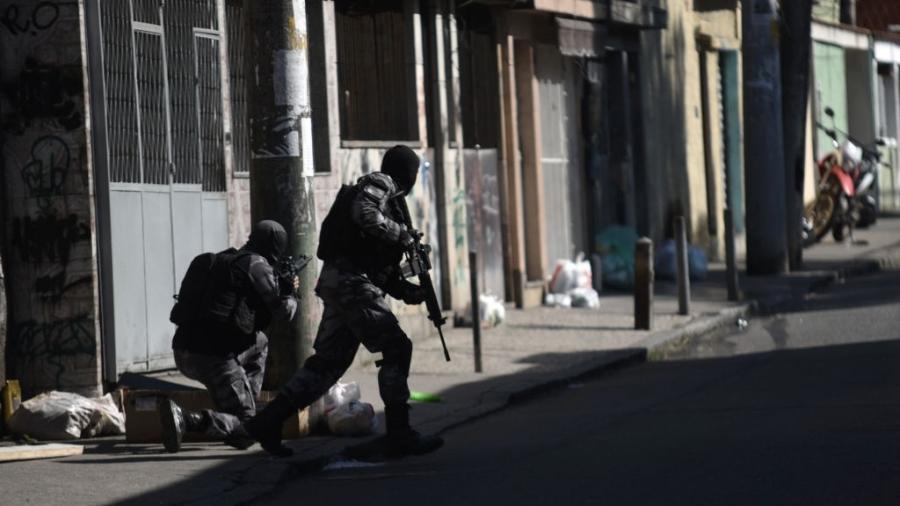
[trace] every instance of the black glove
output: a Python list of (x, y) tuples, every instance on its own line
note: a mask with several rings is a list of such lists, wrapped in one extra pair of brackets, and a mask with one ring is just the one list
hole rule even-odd
[(417, 305), (422, 303), (425, 301), (426, 295), (425, 290), (420, 287), (420, 286), (409, 283), (404, 291), (402, 301), (409, 305)]
[(399, 241), (401, 248), (405, 251), (409, 251), (414, 246), (415, 242), (415, 237), (413, 234), (417, 232), (414, 230), (410, 231), (403, 227), (400, 232), (399, 237)]
[(276, 276), (277, 278), (279, 289), (279, 294), (282, 296), (286, 296), (293, 295), (295, 291), (293, 284), (293, 279), (285, 275), (280, 275), (280, 274)]

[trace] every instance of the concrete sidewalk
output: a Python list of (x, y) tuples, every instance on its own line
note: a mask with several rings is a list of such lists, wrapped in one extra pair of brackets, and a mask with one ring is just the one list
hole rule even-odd
[[(865, 245), (841, 245), (828, 240), (805, 251), (806, 269), (789, 275), (740, 279), (745, 298), (737, 303), (726, 302), (723, 266), (712, 264), (709, 280), (693, 284), (692, 315), (678, 316), (674, 284), (658, 282), (654, 310), (656, 323), (652, 332), (633, 330), (633, 305), (631, 294), (610, 292), (602, 294), (599, 310), (542, 308), (509, 312), (505, 325), (482, 332), (484, 373), (473, 373), (472, 330), (458, 327), (445, 332), (453, 361), (445, 363), (437, 338), (416, 341), (410, 380), (411, 389), (440, 395), (441, 403), (416, 404), (412, 412), (413, 423), (424, 432), (439, 433), (546, 390), (580, 381), (584, 377), (643, 360), (679, 340), (734, 325), (737, 318), (759, 312), (770, 312), (844, 277), (897, 265), (900, 260), (900, 218), (882, 219), (874, 229), (857, 233), (857, 239), (868, 241)], [(93, 504), (119, 501), (235, 504), (252, 501), (272, 490), (278, 483), (308, 469), (317, 467), (347, 446), (364, 440), (327, 437), (310, 437), (288, 443), (297, 452), (291, 459), (272, 459), (256, 447), (243, 453), (215, 444), (190, 444), (178, 455), (165, 454), (159, 445), (130, 445), (120, 437), (86, 443), (85, 455), (56, 460), (5, 464), (0, 479), (5, 498), (44, 504)], [(381, 409), (373, 361), (361, 359), (343, 380), (359, 382), (364, 400)], [(156, 378), (189, 384), (173, 374)]]

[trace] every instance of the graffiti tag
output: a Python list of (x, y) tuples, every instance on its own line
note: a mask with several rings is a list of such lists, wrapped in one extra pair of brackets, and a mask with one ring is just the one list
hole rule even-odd
[(4, 27), (13, 35), (18, 35), (30, 33), (33, 36), (37, 36), (38, 32), (46, 30), (52, 27), (59, 18), (59, 7), (54, 3), (48, 1), (44, 1), (37, 4), (29, 10), (16, 4), (9, 5), (0, 18), (0, 26)]
[(85, 314), (69, 318), (58, 319), (51, 322), (41, 322), (30, 320), (16, 324), (11, 334), (16, 337), (9, 344), (9, 351), (19, 372), (31, 369), (27, 366), (40, 361), (43, 365), (50, 366), (48, 371), (54, 378), (56, 387), (60, 387), (62, 374), (66, 369), (65, 360), (83, 356), (90, 359), (96, 356), (96, 343), (94, 337), (93, 320)]

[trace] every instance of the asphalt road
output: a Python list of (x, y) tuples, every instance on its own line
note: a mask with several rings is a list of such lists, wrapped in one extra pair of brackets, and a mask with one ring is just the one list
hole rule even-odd
[(549, 394), (445, 433), (446, 447), (433, 455), (380, 464), (337, 463), (325, 471), (305, 471), (282, 484), (275, 494), (258, 501), (282, 504), (424, 504), (428, 505), (519, 504), (853, 505), (900, 505), (900, 272), (889, 272), (852, 280), (767, 318), (752, 322), (745, 331), (710, 337), (669, 353), (668, 359), (617, 371)]

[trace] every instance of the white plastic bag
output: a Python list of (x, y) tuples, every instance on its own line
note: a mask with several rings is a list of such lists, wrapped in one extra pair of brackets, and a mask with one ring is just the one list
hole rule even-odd
[(579, 308), (590, 308), (592, 309), (599, 308), (600, 304), (599, 295), (593, 288), (576, 288), (569, 293), (571, 300), (571, 306)]
[(566, 293), (559, 294), (553, 293), (549, 293), (545, 295), (544, 303), (548, 306), (568, 308), (572, 306), (572, 300), (570, 296)]
[(563, 294), (574, 288), (577, 283), (577, 276), (575, 263), (567, 259), (559, 259), (556, 264), (548, 286), (550, 294)]
[(359, 385), (355, 382), (345, 383), (339, 381), (332, 386), (324, 397), (324, 412), (327, 414), (341, 406), (346, 405), (354, 401), (359, 401), (361, 397)]
[(327, 414), (327, 425), (331, 433), (340, 436), (359, 436), (371, 434), (376, 430), (376, 420), (373, 406), (371, 404), (354, 400), (338, 406)]
[(99, 399), (90, 399), (73, 393), (54, 391), (50, 391), (23, 402), (7, 423), (11, 431), (20, 434), (26, 434), (39, 440), (65, 440), (104, 435), (125, 434), (124, 415), (120, 412), (109, 394)]
[(505, 320), (505, 307), (499, 298), (488, 294), (484, 294), (479, 297), (479, 313), (482, 326), (489, 327), (497, 326)]
[(567, 293), (577, 288), (592, 288), (592, 271), (590, 261), (584, 259), (584, 254), (580, 253), (574, 262), (567, 259), (561, 259), (557, 261), (555, 268), (548, 285), (549, 292), (552, 294), (562, 294)]

